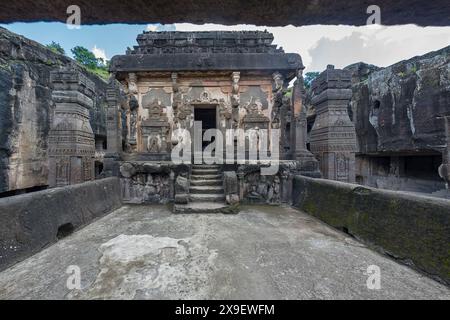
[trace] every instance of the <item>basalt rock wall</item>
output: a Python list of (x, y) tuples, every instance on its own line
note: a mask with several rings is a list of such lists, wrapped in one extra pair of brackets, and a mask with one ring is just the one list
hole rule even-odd
[(441, 116), (450, 113), (450, 46), (437, 51), (403, 61), (382, 69), (362, 63), (355, 64), (347, 67), (353, 74), (351, 109), (356, 128), (359, 150), (360, 154), (393, 153), (443, 153), (446, 143), (445, 123)]
[(90, 110), (91, 125), (96, 136), (106, 136), (104, 111), (106, 82), (85, 70), (68, 57), (54, 53), (40, 44), (26, 38), (10, 32), (4, 28), (0, 28), (0, 193), (10, 191), (47, 185), (48, 171), (47, 151), (48, 147), (48, 134), (52, 121), (54, 106), (51, 95), (50, 72), (62, 67), (70, 67), (79, 70), (94, 81), (96, 89), (94, 108)]

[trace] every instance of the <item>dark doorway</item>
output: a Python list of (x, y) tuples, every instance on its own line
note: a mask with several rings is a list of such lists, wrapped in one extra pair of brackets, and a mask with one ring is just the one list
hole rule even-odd
[[(212, 142), (204, 141), (203, 142), (203, 137), (206, 130), (211, 129), (215, 129), (217, 128), (216, 117), (216, 107), (196, 107), (194, 110), (194, 120), (196, 121), (200, 121), (202, 124), (202, 143), (203, 149)], [(214, 142), (214, 137), (213, 140)]]

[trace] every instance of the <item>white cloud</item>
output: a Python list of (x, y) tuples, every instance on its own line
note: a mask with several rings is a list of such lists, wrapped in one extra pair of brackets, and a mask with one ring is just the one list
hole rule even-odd
[(146, 28), (147, 31), (155, 32), (168, 31), (174, 31), (176, 30), (176, 26), (173, 24), (162, 24), (156, 23), (158, 24), (148, 24)]
[(95, 44), (94, 47), (92, 50), (93, 53), (97, 59), (100, 58), (106, 61), (110, 59), (107, 59), (106, 53), (104, 49), (98, 48), (97, 47)]
[(177, 30), (181, 31), (254, 30), (262, 30), (266, 29), (274, 34), (274, 43), (282, 47), (287, 52), (299, 53), (308, 71), (321, 71), (325, 69), (327, 64), (334, 64), (338, 69), (353, 63), (362, 61), (384, 67), (405, 59), (442, 48), (450, 44), (450, 27), (421, 27), (414, 25), (390, 26), (376, 26), (372, 25), (359, 27), (338, 25), (339, 26), (319, 25), (296, 27), (292, 26), (278, 27), (259, 27), (252, 25), (241, 25), (229, 26), (213, 24), (197, 25), (184, 23), (175, 25)]

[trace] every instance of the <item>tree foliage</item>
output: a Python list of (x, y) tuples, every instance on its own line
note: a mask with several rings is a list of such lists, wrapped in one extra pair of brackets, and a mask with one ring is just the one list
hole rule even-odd
[(76, 61), (89, 69), (93, 69), (99, 66), (99, 59), (97, 59), (93, 53), (84, 47), (80, 46), (77, 46), (73, 48), (72, 47), (71, 51)]
[(304, 77), (304, 82), (305, 88), (310, 88), (313, 81), (314, 80), (319, 76), (320, 72), (307, 72)]
[(84, 47), (80, 46), (75, 46), (71, 51), (73, 55), (75, 60), (82, 65), (87, 69), (102, 78), (106, 80), (109, 78), (109, 71), (108, 73), (109, 65), (109, 61), (105, 61), (104, 59), (95, 57), (94, 53), (90, 51)]
[(65, 51), (59, 43), (53, 41), (45, 46), (53, 52), (57, 54), (65, 55)]

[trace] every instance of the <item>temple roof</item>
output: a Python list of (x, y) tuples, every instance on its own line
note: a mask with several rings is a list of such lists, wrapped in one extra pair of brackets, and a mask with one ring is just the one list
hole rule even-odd
[(132, 49), (128, 49), (125, 55), (112, 57), (110, 71), (118, 73), (125, 72), (204, 71), (221, 71), (225, 70), (234, 71), (254, 71), (271, 72), (278, 71), (291, 78), (297, 69), (304, 69), (300, 55), (293, 53), (285, 53), (283, 49), (273, 43), (274, 37), (272, 33), (265, 31), (238, 31), (166, 32), (155, 32), (145, 31), (137, 36), (138, 45)]
[(216, 31), (194, 32), (151, 32), (145, 31), (137, 37), (138, 46), (134, 46), (134, 50), (128, 50), (126, 54), (165, 54), (188, 53), (284, 53), (282, 48), (278, 49), (277, 46), (272, 44), (274, 39), (273, 34), (266, 31)]

